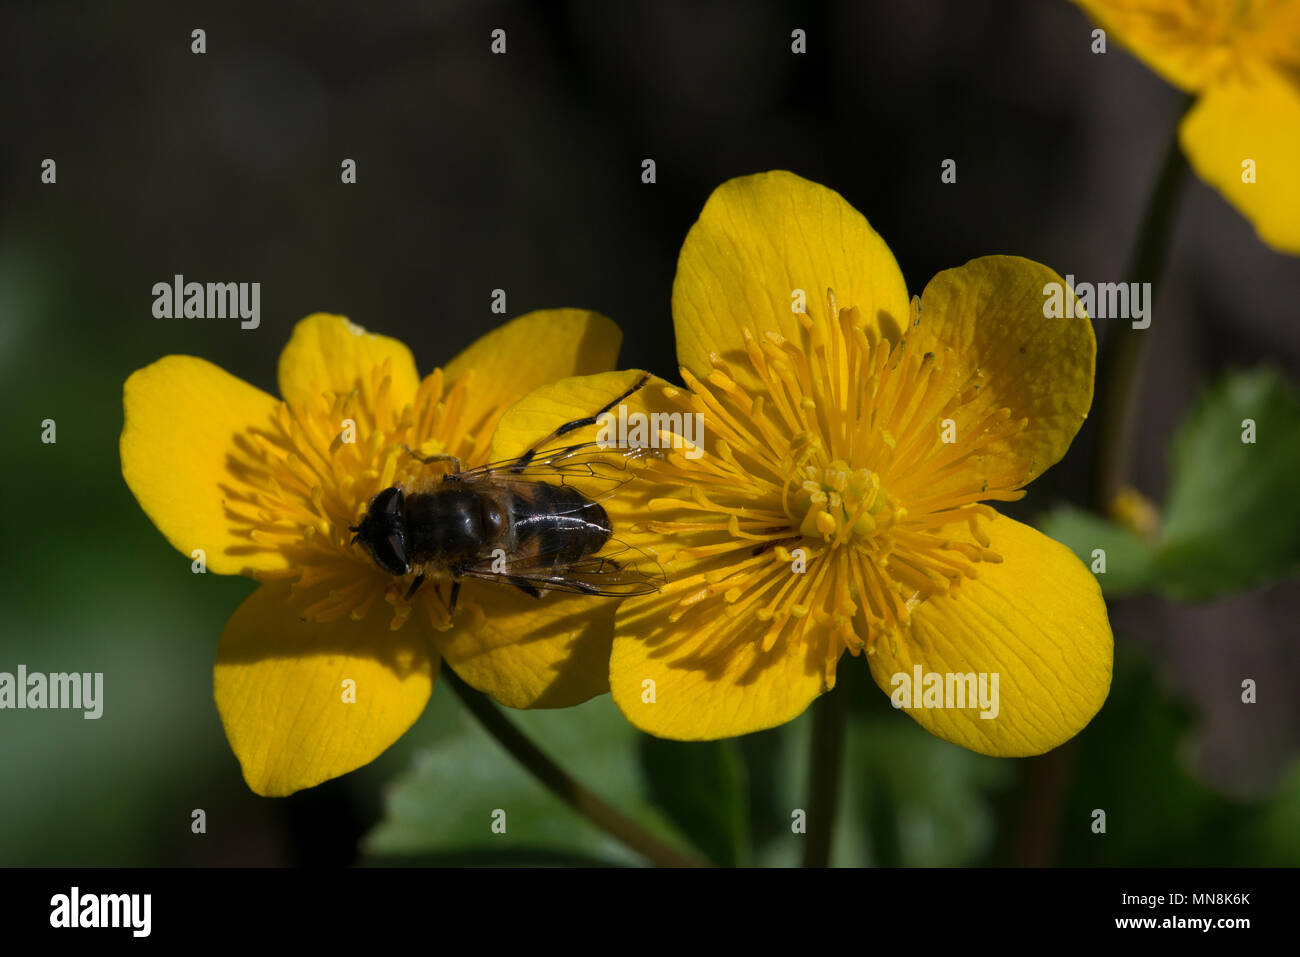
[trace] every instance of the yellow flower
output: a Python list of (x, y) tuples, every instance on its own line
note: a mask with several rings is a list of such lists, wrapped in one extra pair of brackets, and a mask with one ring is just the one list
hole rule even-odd
[(529, 390), (563, 376), (604, 371), (614, 366), (621, 335), (609, 319), (577, 309), (529, 313), (486, 335), (446, 366), (420, 379), (408, 348), (394, 339), (368, 333), (340, 316), (317, 314), (300, 321), (279, 360), (280, 401), (197, 357), (170, 355), (131, 375), (124, 390), (125, 421), (120, 447), (124, 478), (147, 515), (177, 549), (214, 573), (247, 575), (262, 583), (231, 617), (220, 639), (214, 675), (214, 694), (226, 732), (250, 788), (262, 795), (286, 795), (365, 765), (393, 743), (422, 713), (442, 659), (467, 682), (512, 707), (562, 707), (606, 691), (614, 601), (556, 594), (539, 601), (504, 585), (466, 581), (452, 625), (446, 588), (426, 583), (408, 602), (409, 580), (397, 580), (377, 567), (350, 533), (377, 491), (413, 479), (424, 466), (403, 449), (456, 455), (469, 467), (487, 462), (491, 434), (504, 410)]
[[(998, 676), (996, 716), (979, 717), (990, 708), (910, 708), (908, 713), (934, 734), (979, 752), (1003, 756), (1040, 754), (1085, 727), (1107, 697), (1113, 641), (1097, 581), (1067, 548), (984, 504), (1022, 498), (1022, 487), (1062, 457), (1088, 412), (1093, 388), (1095, 339), (1087, 316), (1044, 319), (1044, 289), (1058, 274), (1027, 259), (994, 255), (939, 274), (910, 304), (902, 275), (883, 239), (838, 194), (786, 172), (772, 172), (730, 181), (714, 192), (682, 247), (671, 301), (685, 390), (656, 380), (629, 403), (625, 414), (679, 415), (649, 430), (661, 445), (679, 444), (605, 505), (619, 538), (656, 554), (672, 582), (659, 595), (628, 599), (619, 608), (609, 676), (614, 699), (631, 722), (654, 735), (679, 739), (710, 739), (746, 733), (788, 722), (834, 684), (842, 653), (865, 654), (876, 682), (892, 696), (895, 675), (968, 674)], [(612, 373), (543, 387), (510, 411), (497, 430), (504, 447), (602, 404), (625, 389), (636, 373)], [(703, 417), (702, 455), (680, 440), (692, 431), (693, 412)]]
[(1167, 81), (1197, 98), (1178, 129), (1181, 147), (1199, 176), (1217, 188), (1255, 227), (1263, 242), (1290, 254), (1300, 253), (1300, 98), (1300, 3), (1295, 0), (1075, 0), (1089, 15)]

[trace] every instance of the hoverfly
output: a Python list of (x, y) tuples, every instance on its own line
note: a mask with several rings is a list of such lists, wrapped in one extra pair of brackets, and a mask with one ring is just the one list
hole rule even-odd
[[(639, 390), (649, 378), (648, 372), (624, 393), (591, 416), (566, 423), (517, 458), (467, 469), (454, 456), (420, 456), (408, 448), (407, 452), (425, 463), (448, 462), (453, 468), (439, 478), (406, 487), (398, 485), (382, 490), (371, 500), (351, 542), (361, 544), (379, 568), (397, 578), (417, 572), (406, 597), (411, 598), (427, 578), (451, 581), (449, 609), (454, 610), (463, 577), (507, 583), (538, 599), (549, 590), (621, 598), (654, 593), (667, 581), (655, 562), (642, 551), (626, 545), (614, 556), (598, 557), (615, 532), (601, 502), (632, 478), (629, 467), (635, 458), (656, 453), (648, 448), (609, 449), (592, 442), (540, 450), (543, 445), (579, 428), (595, 424), (600, 416)], [(571, 483), (575, 481), (600, 490), (591, 496)]]

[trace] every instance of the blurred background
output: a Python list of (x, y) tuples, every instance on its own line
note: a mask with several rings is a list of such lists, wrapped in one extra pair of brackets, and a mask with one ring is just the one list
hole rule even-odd
[[(841, 192), (884, 235), (914, 293), (937, 271), (992, 252), (1024, 255), (1088, 281), (1118, 281), (1180, 109), (1180, 95), (1119, 48), (1090, 53), (1092, 24), (1071, 4), (1042, 1), (517, 3), (461, 1), (352, 7), (315, 3), (129, 4), (6, 2), (0, 22), (0, 343), (5, 541), (0, 557), (0, 671), (104, 671), (105, 716), (86, 722), (78, 712), (0, 711), (0, 865), (252, 865), (392, 862), (633, 862), (520, 774), (440, 687), (418, 725), (369, 768), (284, 800), (260, 799), (246, 789), (212, 703), (211, 664), (222, 625), (254, 584), (191, 571), (140, 511), (120, 476), (121, 386), (131, 372), (170, 352), (198, 355), (273, 393), (277, 355), (298, 318), (323, 309), (407, 342), (424, 373), (503, 321), (489, 310), (492, 289), (506, 289), (509, 315), (570, 305), (603, 311), (624, 328), (623, 364), (675, 377), (669, 295), (679, 246), (711, 190), (732, 176), (784, 167)], [(1117, 651), (1115, 688), (1102, 712), (1074, 742), (1044, 758), (995, 761), (924, 734), (876, 689), (859, 658), (842, 661), (839, 679), (852, 711), (835, 864), (1300, 864), (1299, 589), (1294, 579), (1191, 605), (1146, 595), (1111, 603)], [(1194, 176), (1184, 186), (1139, 398), (1135, 485), (1158, 502), (1169, 480), (1169, 438), (1207, 385), (1229, 370), (1271, 366), (1293, 382), (1300, 367), (1300, 262), (1263, 247), (1247, 221)], [(715, 745), (667, 745), (632, 732), (606, 698), (567, 712), (511, 715), (599, 793), (725, 863), (796, 863), (788, 809), (804, 804), (809, 715), (782, 729)], [(151, 287), (179, 273), (199, 281), (260, 281), (261, 328), (243, 331), (235, 320), (155, 320)], [(1093, 426), (1011, 512), (1027, 520), (1064, 502), (1084, 503)], [(512, 806), (511, 845), (490, 844), (484, 807)], [(1241, 705), (1241, 679), (1260, 679), (1259, 703)], [(1108, 834), (1090, 833), (1092, 808), (1108, 810)], [(488, 52), (494, 28), (507, 30), (507, 55)], [(41, 184), (41, 161), (57, 160), (57, 185)], [(192, 809), (206, 810), (208, 834), (191, 834)], [(340, 184), (343, 159), (357, 161), (357, 184)], [(39, 441), (45, 418), (57, 420), (57, 445)], [(940, 163), (957, 160), (957, 183), (940, 183)], [(807, 54), (791, 53), (791, 30), (806, 30)], [(207, 54), (191, 54), (193, 29), (206, 30)], [(656, 160), (657, 183), (641, 182), (644, 158)]]

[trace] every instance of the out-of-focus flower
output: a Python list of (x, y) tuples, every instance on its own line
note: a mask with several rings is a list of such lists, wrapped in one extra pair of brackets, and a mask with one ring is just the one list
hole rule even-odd
[(1182, 149), (1198, 175), (1221, 192), (1254, 225), (1262, 241), (1285, 253), (1300, 254), (1300, 89), (1300, 3), (1295, 0), (1074, 0), (1097, 22), (1168, 82), (1197, 98), (1178, 129)]

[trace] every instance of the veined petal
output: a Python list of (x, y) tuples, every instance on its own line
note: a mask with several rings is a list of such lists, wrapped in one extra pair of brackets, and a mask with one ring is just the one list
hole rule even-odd
[(529, 312), (482, 336), (443, 368), (448, 383), (453, 385), (470, 373), (474, 380), (466, 395), (464, 422), (475, 424), (475, 428), (489, 433), (502, 411), (534, 389), (566, 377), (607, 372), (615, 367), (622, 336), (617, 324), (599, 313), (578, 309), (554, 309)]
[(414, 360), (408, 348), (399, 340), (369, 332), (342, 316), (318, 313), (300, 320), (295, 326), (290, 340), (280, 355), (278, 369), (279, 386), (282, 397), (289, 402), (314, 402), (323, 393), (347, 394), (355, 389), (367, 389), (371, 384), (374, 370), (387, 362), (390, 381), (389, 394), (392, 405), (399, 410), (414, 399), (420, 381)]
[(977, 752), (997, 756), (1028, 756), (1046, 752), (1076, 735), (1099, 710), (1108, 692), (1112, 673), (1113, 639), (1100, 589), (1092, 573), (1064, 546), (1022, 523), (1000, 516), (985, 526), (993, 549), (1004, 557), (1001, 564), (982, 563), (977, 577), (950, 594), (932, 596), (913, 612), (910, 632), (880, 637), (868, 659), (874, 679), (887, 694), (895, 693), (894, 675), (903, 674), (912, 679), (917, 665), (923, 674), (986, 676), (986, 688), (992, 689), (992, 675), (998, 675), (996, 715), (983, 719), (979, 705), (962, 708), (907, 708), (909, 714), (934, 735)]
[(214, 695), (226, 733), (250, 788), (262, 796), (284, 796), (338, 776), (370, 762), (397, 740), (422, 713), (431, 691), (438, 664), (427, 633), (415, 626), (389, 631), (390, 608), (381, 601), (360, 621), (347, 618), (325, 623), (302, 622), (290, 600), (287, 584), (264, 583), (234, 613), (221, 637), (214, 672)]
[[(745, 355), (745, 329), (759, 336), (772, 331), (801, 346), (809, 339), (797, 309), (801, 292), (807, 314), (819, 322), (835, 319), (827, 314), (827, 290), (832, 290), (840, 309), (856, 308), (863, 323), (894, 338), (901, 332), (909, 316), (909, 301), (903, 277), (889, 248), (861, 214), (834, 191), (783, 170), (732, 179), (714, 191), (683, 244), (674, 281), (672, 305), (679, 363), (701, 379), (708, 377), (714, 354), (730, 360)], [(737, 372), (746, 387), (757, 388), (758, 382), (741, 362)]]
[(468, 580), (462, 585), (454, 628), (435, 633), (434, 641), (445, 662), (467, 683), (505, 705), (516, 708), (557, 708), (573, 706), (608, 691), (608, 668), (616, 600), (554, 592), (537, 599), (507, 584)]
[[(1282, 252), (1300, 255), (1300, 112), (1300, 88), (1281, 73), (1259, 63), (1248, 71), (1238, 72), (1207, 88), (1185, 117), (1179, 131), (1181, 146), (1198, 175), (1218, 190), (1254, 225), (1262, 241)], [(1252, 182), (1243, 182), (1249, 166)]]
[(278, 400), (200, 358), (175, 355), (166, 357), (132, 374), (124, 386), (124, 424), (120, 445), (123, 476), (144, 511), (173, 546), (189, 557), (196, 548), (205, 551), (207, 569), (220, 574), (250, 574), (288, 568), (285, 554), (255, 546), (244, 527), (227, 512), (227, 498), (247, 497), (252, 491), (238, 442), (250, 428), (268, 429), (279, 406)]
[[(1060, 289), (1062, 312), (1072, 294), (1058, 274), (1041, 264), (1016, 256), (987, 256), (937, 274), (924, 289), (918, 318), (906, 338), (906, 352), (914, 356), (933, 352), (939, 366), (959, 370), (956, 380), (977, 396), (953, 412), (956, 439), (962, 440), (974, 424), (1005, 408), (1010, 422), (1027, 419), (1023, 429), (984, 448), (982, 467), (991, 487), (1017, 487), (1035, 478), (1063, 456), (1086, 417), (1091, 404), (1095, 367), (1096, 341), (1090, 320), (1074, 301), (1071, 318), (1044, 316), (1050, 288)], [(932, 423), (936, 444), (941, 440), (941, 428)]]

